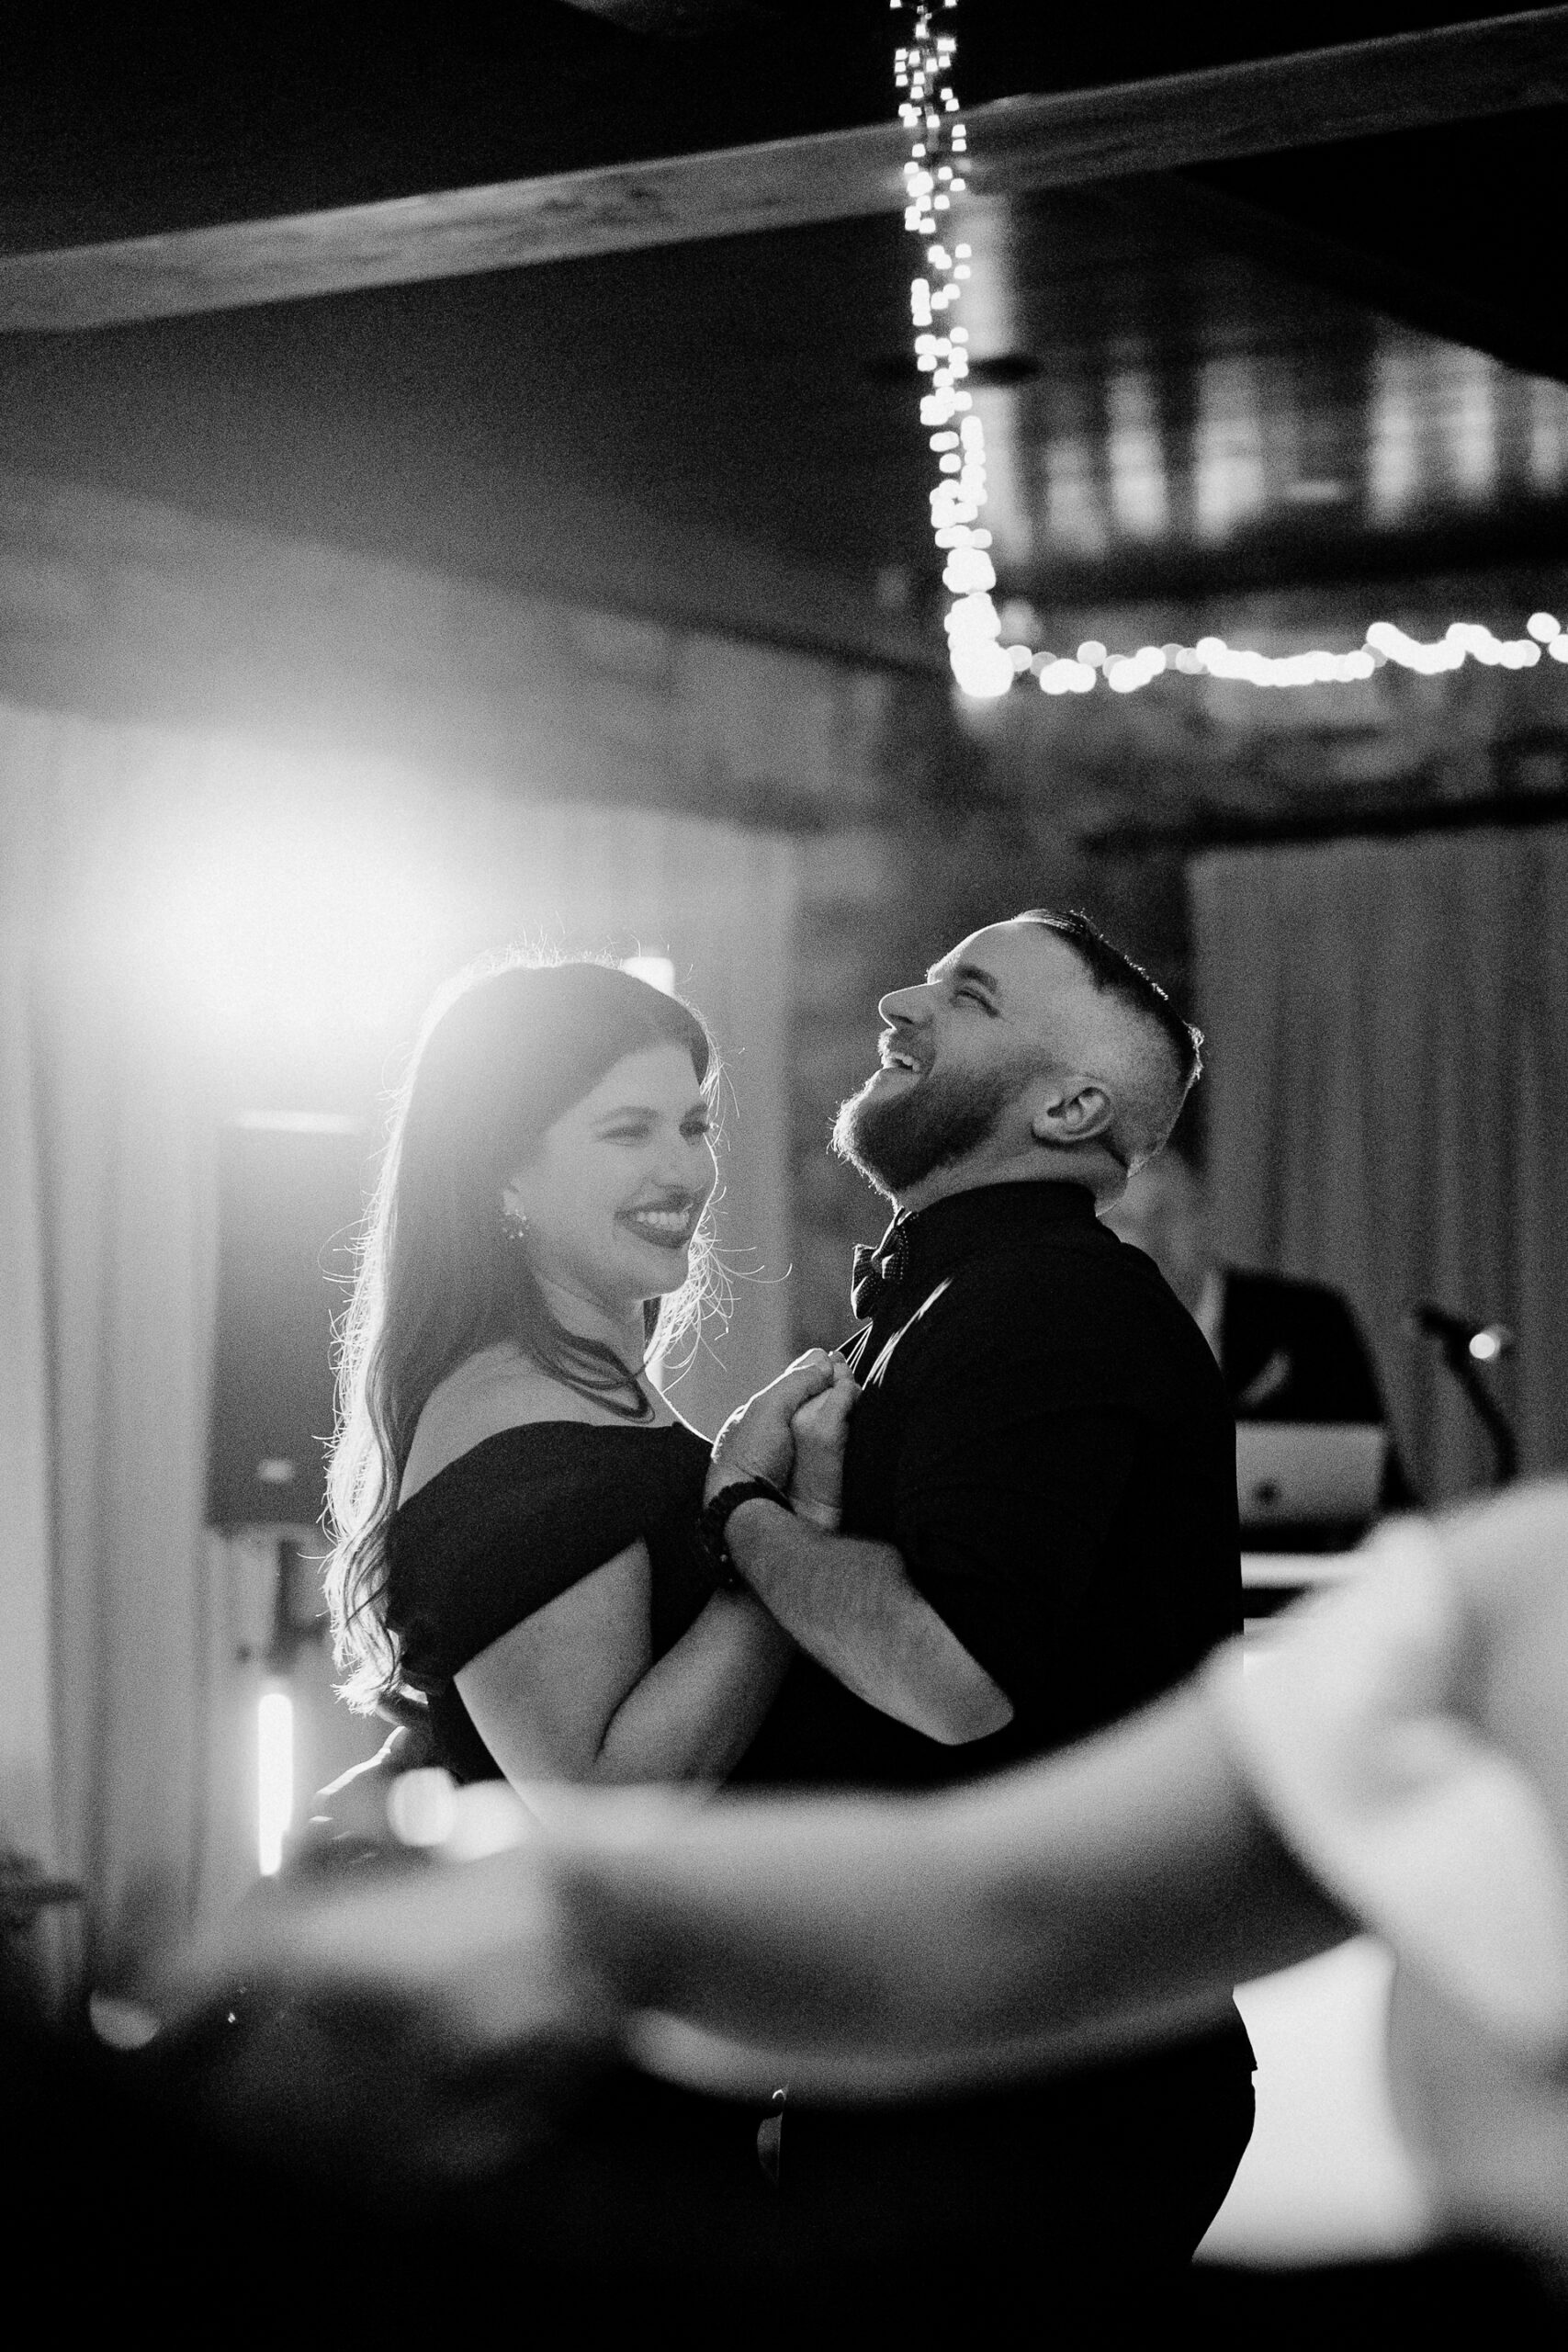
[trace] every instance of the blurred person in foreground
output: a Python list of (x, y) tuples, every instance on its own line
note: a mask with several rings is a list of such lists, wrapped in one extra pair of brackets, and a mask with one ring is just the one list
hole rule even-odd
[[(1127, 1724), (980, 1787), (905, 1801), (732, 1802), (697, 1813), (671, 1797), (579, 1798), (574, 1818), (542, 1835), (522, 1800), (490, 1788), (446, 1793), (424, 1851), (446, 1860), (266, 1906), (236, 1922), (186, 1983), (186, 2014), (220, 2014), (226, 1987), (242, 1974), (283, 2024), (276, 2049), (242, 2042), (208, 2076), (231, 2125), (307, 2132), (372, 2182), (384, 2176), (388, 2086), (400, 2083), (406, 2141), (433, 2180), (483, 2162), (498, 2080), (506, 2084), (512, 2131), (546, 2121), (573, 2072), (583, 2085), (617, 2058), (731, 2098), (784, 2077), (849, 2113), (1144, 2051), (1224, 2016), (1231, 1986), (1327, 1948), (1359, 1923), (1387, 1939), (1398, 1959), (1387, 2056), (1395, 2110), (1438, 2238), (1519, 2245), (1560, 2292), (1568, 2278), (1568, 1484), (1557, 1482), (1374, 1536), (1358, 1580), (1286, 1617), (1269, 1653), (1244, 1677), (1239, 1641)], [(1499, 2267), (1438, 2256), (1429, 2280), (1419, 2264), (1350, 2273), (1342, 2303), (1306, 2273), (1281, 2281), (1279, 2299), (1235, 2280), (1235, 2310), (1272, 2322), (1299, 2313), (1459, 2316), (1512, 2318), (1511, 2344), (1558, 2341), (1552, 2290)], [(336, 2070), (323, 2100), (297, 2060), (316, 2045)], [(1197, 2278), (1192, 2309), (1224, 2314), (1226, 2281)], [(719, 2293), (727, 2277), (723, 2241), (710, 2234), (707, 2276)], [(796, 2246), (795, 2281), (813, 2284), (809, 2228)], [(1094, 2312), (1066, 2299), (1051, 2307), (1082, 2329)], [(473, 2130), (452, 2135), (466, 2098)]]
[(1132, 1175), (1123, 1193), (1104, 1209), (1104, 1222), (1119, 1238), (1147, 1253), (1196, 1322), (1214, 1356), (1237, 1419), (1317, 1424), (1371, 1424), (1390, 1430), (1380, 1498), (1385, 1511), (1413, 1508), (1418, 1500), (1401, 1460), (1370, 1348), (1347, 1299), (1328, 1284), (1227, 1264), (1213, 1248), (1212, 1207), (1197, 1166), (1172, 1145)]

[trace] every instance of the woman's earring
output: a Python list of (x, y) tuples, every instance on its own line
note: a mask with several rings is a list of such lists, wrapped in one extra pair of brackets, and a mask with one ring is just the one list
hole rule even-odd
[(519, 1211), (510, 1214), (503, 1212), (502, 1222), (505, 1238), (510, 1244), (521, 1244), (525, 1238), (528, 1224), (525, 1213)]

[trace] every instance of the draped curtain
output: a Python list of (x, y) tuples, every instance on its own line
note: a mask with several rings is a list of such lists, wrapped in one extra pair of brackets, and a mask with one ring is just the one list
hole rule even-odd
[(1491, 1456), (1479, 1427), (1429, 1341), (1415, 1339), (1404, 1320), (1419, 1299), (1514, 1329), (1517, 1351), (1489, 1374), (1517, 1425), (1525, 1471), (1568, 1464), (1568, 829), (1537, 829), (1207, 854), (1190, 869), (1200, 1014), (1205, 1029), (1212, 1182), (1221, 1250), (1229, 1261), (1326, 1281), (1346, 1291), (1371, 1335), (1400, 1435), (1425, 1496), (1438, 1500), (1485, 1482)]
[(112, 727), (0, 706), (0, 1631), (7, 1688), (0, 1740), (0, 1840), (84, 1883), (87, 1966), (100, 1978), (157, 1928), (185, 1925), (243, 1879), (232, 1777), (234, 1559), (202, 1531), (219, 1123), (248, 1108), (362, 1108), (373, 1118), (435, 984), (472, 955), (517, 943), (665, 955), (717, 1033), (728, 1072), (721, 1244), (738, 1278), (728, 1330), (714, 1326), (675, 1400), (705, 1428), (781, 1365), (788, 1346), (787, 1023), (795, 881), (793, 848), (782, 840), (629, 808), (539, 806), (376, 762), (308, 756), (232, 740)]

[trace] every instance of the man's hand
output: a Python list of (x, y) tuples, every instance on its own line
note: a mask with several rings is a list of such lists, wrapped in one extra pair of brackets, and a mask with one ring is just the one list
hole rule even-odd
[(812, 1398), (796, 1412), (792, 1422), (795, 1452), (790, 1495), (797, 1514), (827, 1532), (835, 1532), (840, 1525), (842, 1477), (850, 1417), (860, 1393), (846, 1363), (835, 1358), (833, 1385)]
[(795, 1414), (812, 1398), (831, 1386), (841, 1360), (824, 1349), (808, 1351), (726, 1421), (716, 1441), (705, 1487), (705, 1499), (737, 1480), (761, 1476), (782, 1487), (787, 1485), (794, 1459), (795, 1441), (791, 1424)]

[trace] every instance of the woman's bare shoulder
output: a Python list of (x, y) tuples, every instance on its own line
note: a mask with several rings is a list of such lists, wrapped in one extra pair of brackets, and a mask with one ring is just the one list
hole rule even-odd
[(461, 1365), (434, 1391), (420, 1416), (400, 1490), (400, 1501), (406, 1501), (421, 1487), (476, 1446), (509, 1429), (544, 1422), (575, 1422), (586, 1425), (624, 1425), (624, 1419), (547, 1372), (515, 1350), (492, 1349)]

